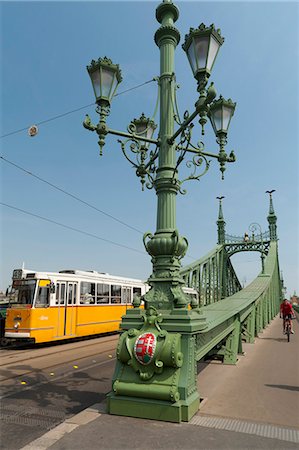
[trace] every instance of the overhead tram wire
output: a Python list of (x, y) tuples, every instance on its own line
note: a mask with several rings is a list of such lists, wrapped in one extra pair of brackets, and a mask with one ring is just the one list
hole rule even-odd
[(2, 202), (0, 202), (0, 204), (9, 208), (17, 211), (34, 217), (48, 222), (62, 227), (85, 235), (105, 242), (114, 245), (142, 254), (147, 256), (147, 253), (144, 252), (134, 248), (106, 239), (101, 237), (70, 226), (61, 223), (48, 218), (46, 218), (41, 216), (27, 211), (13, 206)]
[(5, 156), (0, 155), (0, 159), (22, 171), (31, 176), (48, 185), (57, 190), (91, 208), (127, 227), (141, 234), (143, 234), (143, 232), (121, 220), (89, 203), (87, 201), (83, 200), (76, 196), (57, 186), (50, 182), (31, 172), (11, 161), (4, 157)]
[[(106, 212), (85, 201), (61, 188), (46, 180), (31, 172), (11, 161), (4, 157), (5, 156), (0, 155), (0, 159), (33, 177), (44, 183), (65, 194), (85, 205), (89, 207), (119, 223), (141, 234), (145, 234), (143, 232), (121, 220)], [(195, 260), (199, 259), (187, 254), (186, 257)]]
[[(91, 106), (94, 106), (94, 102), (90, 104), (86, 105), (78, 108), (58, 115), (48, 119), (36, 123), (36, 125), (41, 125), (60, 118), (64, 117), (73, 113), (84, 109)], [(116, 93), (114, 97), (121, 95), (136, 89), (152, 82), (157, 80), (153, 77), (152, 79), (145, 82), (134, 87), (125, 90), (119, 93)], [(1, 136), (0, 137), (1, 138), (7, 137), (21, 132), (24, 131), (28, 130), (29, 126), (22, 128), (5, 134)]]
[[(87, 202), (59, 187), (50, 182), (31, 172), (4, 157), (4, 156), (0, 155), (0, 159), (5, 162), (33, 177), (46, 184), (72, 198), (106, 216), (127, 227), (140, 234), (144, 234), (143, 232), (121, 220)], [(194, 260), (199, 259), (193, 257), (187, 254), (186, 257)]]
[[(50, 182), (31, 172), (30, 172), (17, 164), (0, 155), (0, 159), (22, 171), (42, 182), (63, 193), (64, 194), (93, 209), (123, 225), (138, 233), (143, 234), (143, 232), (125, 222), (124, 222), (116, 217), (112, 216), (112, 214), (109, 214), (93, 205), (80, 198), (75, 195), (70, 193)], [(21, 209), (8, 205), (4, 203), (0, 203), (10, 208), (14, 208), (27, 214), (32, 214)], [(187, 258), (195, 259), (193, 256), (186, 255)], [(37, 217), (39, 216), (34, 215)], [(43, 219), (46, 220), (48, 219)]]
[[(0, 159), (15, 167), (24, 172), (45, 183), (57, 190), (63, 193), (99, 212), (108, 217), (129, 228), (143, 235), (143, 232), (132, 226), (124, 222), (110, 214), (105, 212), (74, 195), (38, 176), (18, 165), (9, 160), (2, 155), (0, 155)], [(63, 117), (86, 108), (95, 105), (92, 103), (70, 111), (36, 123), (36, 125), (40, 125)], [(152, 79), (140, 84), (136, 86), (125, 90), (119, 93), (115, 94), (115, 97), (126, 93), (136, 89), (157, 80), (153, 77)], [(2, 135), (0, 138), (3, 138), (24, 131), (28, 130), (28, 125), (27, 127)], [(186, 257), (191, 259), (196, 260), (193, 256), (186, 255)]]

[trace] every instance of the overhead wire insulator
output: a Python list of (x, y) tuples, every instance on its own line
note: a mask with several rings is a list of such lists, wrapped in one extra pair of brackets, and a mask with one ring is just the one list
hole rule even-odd
[(37, 125), (32, 125), (28, 130), (28, 135), (31, 137), (33, 137), (37, 135), (38, 133), (38, 129)]

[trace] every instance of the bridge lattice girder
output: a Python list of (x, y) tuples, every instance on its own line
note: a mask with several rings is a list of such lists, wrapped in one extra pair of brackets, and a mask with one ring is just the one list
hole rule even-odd
[(239, 291), (242, 287), (229, 258), (229, 255), (225, 245), (217, 245), (212, 251), (202, 258), (187, 266), (181, 269), (181, 275), (185, 282), (186, 286), (194, 288), (198, 291), (200, 299), (200, 305), (203, 306), (220, 301), (222, 298), (230, 296)]
[(196, 359), (199, 360), (209, 354), (223, 356), (224, 363), (231, 364), (235, 364), (237, 360), (237, 355), (242, 352), (242, 341), (253, 343), (255, 338), (269, 323), (279, 311), (279, 306), (282, 299), (282, 286), (279, 266), (277, 242), (272, 240), (269, 245), (268, 254), (265, 260), (265, 266), (264, 273), (260, 273), (247, 287), (224, 299), (214, 304), (206, 305), (202, 310), (202, 316), (206, 323), (206, 328), (196, 335)]
[(234, 254), (239, 252), (256, 251), (261, 253), (262, 254), (267, 255), (269, 250), (270, 243), (270, 239), (266, 241), (262, 241), (234, 242), (225, 243), (224, 245), (227, 253), (227, 255), (229, 258)]

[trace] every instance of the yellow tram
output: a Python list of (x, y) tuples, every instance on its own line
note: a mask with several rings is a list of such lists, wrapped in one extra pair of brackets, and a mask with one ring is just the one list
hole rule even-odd
[(37, 272), (26, 269), (17, 269), (13, 271), (12, 284), (12, 291), (15, 295), (16, 302), (7, 309), (5, 328), (5, 339), (27, 340), (37, 343), (41, 343), (95, 335), (119, 330), (122, 315), (126, 313), (127, 308), (131, 308), (134, 295), (143, 296), (149, 287), (140, 280), (110, 275), (93, 271), (64, 270), (57, 273), (49, 272)]

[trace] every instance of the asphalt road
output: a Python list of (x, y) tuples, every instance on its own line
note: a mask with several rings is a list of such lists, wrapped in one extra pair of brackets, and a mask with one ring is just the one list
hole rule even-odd
[[(24, 357), (21, 350), (17, 350), (16, 355), (12, 356), (11, 350), (0, 350), (1, 361), (9, 359), (11, 363), (4, 365), (0, 369), (2, 395), (1, 400), (1, 439), (0, 448), (7, 450), (16, 450), (42, 435), (68, 418), (97, 402), (102, 401), (110, 388), (115, 362), (114, 349), (118, 338), (109, 336), (91, 341), (78, 342), (59, 346), (24, 350)], [(25, 355), (27, 361), (23, 360)]]
[[(109, 415), (97, 410), (91, 423), (81, 423), (71, 432), (66, 433), (50, 446), (40, 447), (29, 444), (51, 430), (55, 433), (55, 426), (63, 427), (76, 421), (76, 414), (96, 403), (104, 404), (105, 395), (110, 389), (115, 360), (114, 350), (117, 338), (112, 343), (111, 336), (96, 340), (47, 348), (47, 357), (43, 355), (45, 349), (36, 349), (32, 352), (6, 352), (0, 349), (0, 375), (2, 380), (1, 443), (0, 448), (4, 450), (18, 450), (28, 444), (28, 449), (47, 448), (54, 450), (85, 449), (90, 450), (128, 448), (139, 450), (160, 449), (185, 449), (221, 450), (270, 449), (281, 450), (298, 448), (298, 444), (288, 438), (293, 431), (298, 434), (299, 400), (299, 373), (298, 356), (299, 334), (298, 321), (294, 323), (295, 335), (291, 335), (291, 343), (287, 342), (281, 331), (281, 322), (277, 316), (256, 340), (255, 344), (244, 344), (246, 354), (240, 357), (236, 366), (225, 366), (219, 362), (199, 363), (198, 387), (201, 397), (205, 399), (200, 410), (190, 423), (175, 424)], [(222, 417), (233, 421), (234, 430), (223, 429), (219, 424)], [(260, 429), (260, 434), (248, 430), (253, 425)], [(202, 418), (207, 418), (207, 426), (203, 426)], [(282, 438), (272, 438), (279, 432)], [(245, 423), (248, 432), (242, 432)]]

